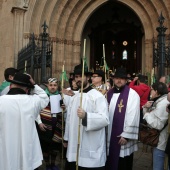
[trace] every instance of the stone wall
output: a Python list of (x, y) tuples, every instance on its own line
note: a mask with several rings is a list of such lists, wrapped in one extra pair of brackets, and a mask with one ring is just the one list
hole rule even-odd
[[(83, 47), (80, 42), (83, 42), (83, 38), (87, 38), (86, 35), (82, 35), (83, 33), (83, 29), (88, 19), (93, 13), (96, 9), (108, 1), (108, 0), (46, 0), (0, 0), (0, 21), (1, 25), (0, 30), (0, 55), (1, 53), (0, 62), (1, 67), (0, 74), (0, 81), (4, 80), (3, 79), (3, 72), (5, 68), (13, 66), (14, 67), (16, 66), (17, 58), (17, 52), (28, 42), (29, 34), (33, 32), (37, 35), (41, 32), (41, 26), (45, 20), (49, 28), (49, 33), (51, 37), (53, 37), (54, 42), (53, 55), (53, 76), (57, 76), (61, 71), (61, 69), (64, 59), (66, 63), (65, 67), (67, 72), (67, 73), (72, 71), (74, 66), (80, 62), (80, 55)], [(126, 5), (134, 11), (140, 19), (144, 29), (145, 36), (142, 49), (143, 49), (142, 68), (143, 68), (142, 72), (150, 72), (152, 68), (152, 40), (153, 36), (157, 37), (157, 33), (155, 29), (158, 25), (158, 18), (162, 10), (164, 16), (166, 19), (164, 24), (168, 29), (166, 33), (169, 34), (170, 32), (170, 1), (168, 0), (159, 1), (151, 0), (150, 1), (146, 0), (118, 0), (118, 2)]]

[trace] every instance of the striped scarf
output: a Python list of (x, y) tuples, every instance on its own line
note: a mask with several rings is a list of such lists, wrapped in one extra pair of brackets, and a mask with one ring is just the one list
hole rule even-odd
[[(61, 143), (62, 141), (62, 113), (58, 113), (57, 116), (58, 117), (52, 117), (50, 108), (48, 105), (46, 108), (42, 110), (40, 114), (42, 122), (47, 128), (45, 132), (40, 132), (40, 138), (45, 141), (48, 142), (50, 142), (52, 139), (54, 142)], [(55, 123), (54, 121), (55, 119)]]

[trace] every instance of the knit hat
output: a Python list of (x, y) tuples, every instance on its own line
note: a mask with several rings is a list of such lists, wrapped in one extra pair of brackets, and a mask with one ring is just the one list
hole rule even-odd
[(48, 81), (48, 83), (52, 83), (53, 82), (57, 83), (58, 82), (57, 78), (49, 78)]

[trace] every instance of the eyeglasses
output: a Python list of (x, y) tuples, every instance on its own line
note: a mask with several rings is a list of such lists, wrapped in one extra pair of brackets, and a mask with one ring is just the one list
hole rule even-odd
[(91, 76), (91, 78), (94, 78), (99, 77), (101, 76)]

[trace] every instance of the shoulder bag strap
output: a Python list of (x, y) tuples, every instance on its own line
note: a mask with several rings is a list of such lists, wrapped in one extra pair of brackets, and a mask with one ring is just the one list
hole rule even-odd
[(165, 129), (165, 128), (168, 124), (168, 121), (167, 121), (163, 128), (158, 132), (160, 132)]

